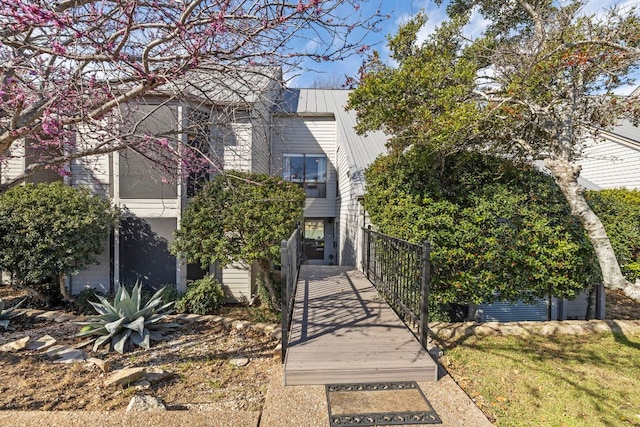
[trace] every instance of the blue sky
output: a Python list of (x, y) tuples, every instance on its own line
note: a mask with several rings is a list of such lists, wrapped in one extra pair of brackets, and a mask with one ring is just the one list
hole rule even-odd
[[(446, 18), (445, 5), (439, 7), (431, 0), (370, 0), (362, 4), (363, 13), (375, 11), (379, 7), (382, 15), (389, 15), (389, 18), (382, 23), (380, 32), (368, 34), (365, 43), (381, 53), (382, 59), (387, 58), (386, 36), (396, 34), (400, 25), (422, 10), (426, 12), (429, 20), (418, 36), (423, 39), (440, 23)], [(347, 76), (355, 76), (364, 58), (358, 55), (354, 55), (342, 61), (317, 63), (313, 61), (304, 62), (304, 69), (289, 75), (290, 80), (287, 84), (292, 87), (311, 87), (318, 78), (336, 78), (342, 83)], [(636, 0), (590, 0), (582, 11), (586, 14), (597, 13), (615, 5), (624, 7), (634, 4), (638, 4)], [(469, 34), (479, 34), (486, 24), (479, 15), (473, 14), (468, 30)], [(636, 86), (619, 89), (619, 94), (629, 94)], [(640, 85), (640, 77), (637, 82)]]

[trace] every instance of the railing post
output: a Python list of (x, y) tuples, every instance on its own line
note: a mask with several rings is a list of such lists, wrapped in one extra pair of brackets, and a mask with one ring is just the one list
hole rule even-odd
[(366, 252), (366, 276), (369, 281), (370, 279), (370, 271), (371, 239), (371, 226), (369, 225), (367, 229), (364, 229), (365, 236)]
[(289, 286), (288, 282), (289, 278), (289, 246), (287, 240), (282, 240), (281, 245), (281, 323), (282, 327), (281, 332), (282, 339), (281, 348), (281, 362), (284, 363), (288, 343), (289, 315), (289, 291)]
[(420, 335), (420, 340), (421, 344), (426, 351), (427, 347), (429, 314), (428, 311), (428, 301), (430, 278), (430, 267), (429, 263), (430, 253), (430, 246), (428, 241), (425, 241), (423, 245), (421, 264), (421, 294)]

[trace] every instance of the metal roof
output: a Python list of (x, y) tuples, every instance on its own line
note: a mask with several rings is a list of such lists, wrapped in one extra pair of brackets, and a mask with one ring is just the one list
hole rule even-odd
[(640, 127), (633, 125), (631, 121), (627, 120), (621, 120), (619, 124), (608, 131), (610, 133), (615, 135), (626, 139), (635, 144), (640, 144)]
[(341, 89), (285, 89), (281, 103), (277, 111), (282, 114), (313, 115), (332, 114), (336, 121), (338, 137), (337, 147), (344, 150), (349, 164), (350, 179), (354, 185), (357, 197), (364, 195), (364, 170), (380, 155), (387, 152), (385, 144), (387, 140), (386, 136), (381, 132), (371, 132), (366, 135), (360, 135), (355, 132), (356, 118), (356, 111), (345, 109), (350, 91)]

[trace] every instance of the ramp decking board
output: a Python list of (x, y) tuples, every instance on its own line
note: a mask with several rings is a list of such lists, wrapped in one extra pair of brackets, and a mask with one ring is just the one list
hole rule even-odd
[(284, 370), (285, 385), (322, 384), (340, 384), (358, 382), (397, 381), (435, 381), (437, 377), (437, 365), (389, 306), (378, 295), (375, 289), (362, 273), (352, 268), (329, 266), (310, 266), (304, 265), (300, 273)]

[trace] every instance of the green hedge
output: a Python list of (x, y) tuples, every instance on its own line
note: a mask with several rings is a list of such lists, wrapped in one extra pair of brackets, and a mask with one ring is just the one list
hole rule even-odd
[(585, 197), (594, 211), (600, 218), (604, 225), (613, 247), (624, 276), (630, 281), (634, 281), (640, 277), (640, 191), (623, 189), (608, 189), (597, 191), (585, 191)]
[(592, 248), (577, 220), (573, 217), (563, 196), (551, 178), (530, 166), (513, 164), (503, 159), (474, 153), (462, 153), (443, 159), (434, 154), (417, 152), (414, 148), (406, 154), (380, 157), (366, 172), (367, 186), (365, 204), (372, 221), (382, 232), (417, 243), (430, 240), (432, 248), (432, 299), (436, 305), (463, 304), (497, 301), (531, 300), (549, 294), (570, 299), (599, 279), (599, 271)]

